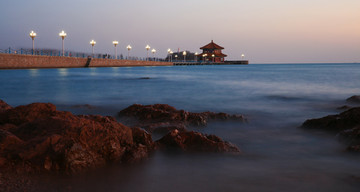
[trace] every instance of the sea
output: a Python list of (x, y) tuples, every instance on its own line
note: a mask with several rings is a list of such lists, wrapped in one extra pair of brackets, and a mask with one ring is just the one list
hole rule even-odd
[(346, 145), (338, 140), (336, 135), (320, 130), (307, 131), (300, 127), (305, 120), (340, 113), (339, 107), (352, 104), (346, 103), (346, 99), (353, 95), (360, 95), (360, 64), (269, 64), (145, 67), (95, 68), (30, 69), (26, 70), (0, 70), (0, 98), (12, 106), (26, 105), (35, 102), (49, 102), (55, 104), (58, 110), (70, 111), (75, 114), (95, 114), (117, 116), (117, 112), (135, 103), (147, 105), (160, 103), (193, 112), (211, 111), (245, 115), (247, 122), (232, 121), (210, 122), (206, 127), (193, 127), (189, 129), (208, 134), (214, 134), (238, 146), (242, 151), (241, 155), (192, 153), (172, 153), (156, 152), (148, 159), (136, 165), (115, 165), (83, 175), (65, 176), (47, 176), (40, 191), (166, 191), (275, 191), (322, 191), (326, 192), (337, 191), (360, 191), (360, 154), (346, 151)]

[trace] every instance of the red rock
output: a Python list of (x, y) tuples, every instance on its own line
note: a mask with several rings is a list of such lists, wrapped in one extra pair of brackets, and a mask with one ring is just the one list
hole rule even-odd
[(0, 98), (0, 112), (5, 111), (12, 108), (12, 107), (2, 100)]
[(6, 113), (2, 114), (0, 117), (0, 124), (11, 123), (9, 124), (19, 125), (23, 123), (34, 121), (34, 120), (54, 115), (56, 113), (56, 109), (55, 105), (48, 103), (49, 104), (41, 103), (34, 103), (29, 105), (23, 106), (21, 106), (7, 110)]
[[(154, 145), (150, 135), (144, 131), (139, 129), (131, 129), (118, 122), (112, 117), (106, 117), (95, 115), (74, 115), (69, 112), (57, 111), (54, 105), (50, 104), (36, 103), (11, 109), (4, 112), (0, 122), (0, 158), (4, 158), (9, 162), (15, 163), (19, 170), (26, 172), (29, 170), (63, 172), (68, 173), (75, 173), (84, 171), (89, 169), (101, 167), (112, 163), (135, 162), (148, 157), (150, 152), (154, 149)], [(25, 161), (28, 166), (21, 168)]]
[(187, 152), (221, 152), (236, 153), (240, 153), (240, 150), (234, 145), (225, 141), (218, 137), (214, 135), (206, 135), (196, 132), (192, 131), (188, 132), (180, 132), (176, 130), (173, 130), (162, 138), (156, 142), (157, 146), (160, 148), (171, 150), (179, 150)]
[(242, 115), (231, 115), (224, 113), (215, 113), (211, 112), (195, 113), (189, 112), (182, 110), (178, 110), (175, 108), (166, 104), (145, 105), (135, 104), (119, 112), (119, 117), (129, 117), (137, 119), (139, 121), (135, 125), (143, 128), (151, 132), (161, 128), (161, 132), (167, 130), (174, 130), (174, 128), (181, 130), (187, 128), (185, 127), (190, 125), (194, 126), (206, 126), (209, 120), (225, 120), (232, 119), (242, 121), (246, 121)]

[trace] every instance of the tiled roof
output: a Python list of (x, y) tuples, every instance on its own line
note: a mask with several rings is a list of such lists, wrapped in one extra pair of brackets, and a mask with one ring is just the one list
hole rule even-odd
[(200, 48), (201, 49), (224, 49), (224, 48), (220, 46), (213, 42), (213, 41), (212, 39), (211, 43), (208, 44)]

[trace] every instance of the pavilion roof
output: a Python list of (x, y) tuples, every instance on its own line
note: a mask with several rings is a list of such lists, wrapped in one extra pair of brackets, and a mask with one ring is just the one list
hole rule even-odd
[(200, 48), (201, 49), (224, 49), (224, 48), (220, 46), (213, 42), (213, 41), (212, 39), (211, 43), (208, 44)]

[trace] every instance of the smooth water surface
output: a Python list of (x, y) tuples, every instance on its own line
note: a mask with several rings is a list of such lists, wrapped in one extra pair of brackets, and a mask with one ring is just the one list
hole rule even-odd
[[(346, 152), (344, 145), (337, 141), (335, 136), (321, 131), (306, 131), (298, 128), (306, 119), (320, 117), (341, 112), (335, 109), (346, 104), (345, 99), (353, 95), (360, 94), (360, 64), (267, 64), (267, 65), (227, 66), (191, 66), (102, 68), (19, 70), (0, 70), (0, 98), (14, 106), (38, 102), (50, 102), (56, 104), (58, 109), (70, 111), (77, 114), (98, 114), (115, 116), (118, 111), (134, 103), (146, 104), (165, 103), (177, 108), (195, 112), (208, 111), (244, 114), (248, 119), (249, 123), (230, 122), (212, 122), (206, 127), (193, 129), (204, 133), (217, 135), (239, 146), (244, 154), (238, 156), (218, 154), (164, 154), (159, 151), (148, 160), (139, 165), (114, 167), (91, 174), (66, 178), (51, 178), (43, 190), (73, 189), (77, 191), (360, 191), (360, 155)], [(85, 104), (93, 106), (88, 109)]]

